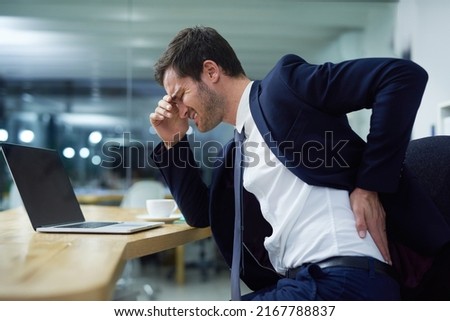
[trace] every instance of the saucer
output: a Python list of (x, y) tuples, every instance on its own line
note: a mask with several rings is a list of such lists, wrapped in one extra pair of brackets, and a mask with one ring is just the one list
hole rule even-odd
[(136, 218), (151, 222), (157, 222), (172, 223), (182, 217), (182, 214), (173, 214), (168, 217), (151, 217), (147, 214), (140, 214), (142, 215), (137, 215)]

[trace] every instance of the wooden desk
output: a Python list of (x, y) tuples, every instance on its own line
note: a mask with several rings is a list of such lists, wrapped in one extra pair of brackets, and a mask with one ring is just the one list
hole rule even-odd
[[(192, 228), (185, 224), (167, 224), (162, 227), (129, 235), (71, 234), (34, 233), (24, 208), (19, 208), (0, 212), (0, 300), (108, 300), (112, 299), (116, 282), (121, 275), (126, 260), (140, 257), (176, 247), (189, 242), (206, 238), (211, 235), (210, 228)], [(139, 211), (116, 207), (96, 206), (81, 206), (87, 220), (134, 220)]]
[(77, 198), (80, 204), (93, 205), (110, 204), (119, 205), (122, 200), (124, 196), (124, 192), (119, 190), (77, 190), (76, 193)]

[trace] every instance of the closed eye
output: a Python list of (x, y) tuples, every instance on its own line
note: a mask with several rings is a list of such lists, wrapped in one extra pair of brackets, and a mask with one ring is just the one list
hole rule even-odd
[(184, 94), (180, 95), (182, 96), (173, 96), (172, 98), (172, 102), (177, 105), (182, 102), (182, 101)]

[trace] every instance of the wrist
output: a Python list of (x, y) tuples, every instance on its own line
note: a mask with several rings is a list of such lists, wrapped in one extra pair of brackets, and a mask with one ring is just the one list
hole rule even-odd
[(369, 190), (363, 188), (357, 187), (356, 186), (352, 193), (353, 194), (357, 194), (364, 197), (368, 197), (379, 194), (375, 191)]
[(183, 140), (186, 135), (186, 133), (178, 133), (174, 135), (171, 140), (163, 140), (163, 143), (167, 150), (171, 149), (172, 148), (178, 143), (182, 140)]
[(172, 140), (170, 140), (162, 141), (166, 149), (168, 150), (174, 147), (175, 145), (184, 140), (188, 140), (186, 138), (186, 133), (180, 134), (182, 133), (177, 133), (177, 134), (173, 136)]

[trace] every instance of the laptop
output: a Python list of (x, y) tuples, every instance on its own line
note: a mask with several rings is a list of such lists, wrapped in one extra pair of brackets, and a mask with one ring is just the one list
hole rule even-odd
[(114, 221), (86, 221), (79, 204), (68, 176), (59, 155), (55, 150), (39, 148), (1, 142), (0, 147), (23, 202), (34, 230), (39, 232), (72, 233), (100, 233), (127, 234), (162, 226), (164, 222)]

